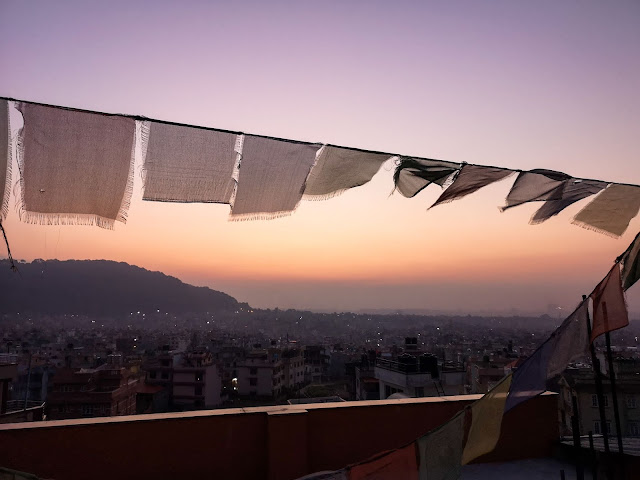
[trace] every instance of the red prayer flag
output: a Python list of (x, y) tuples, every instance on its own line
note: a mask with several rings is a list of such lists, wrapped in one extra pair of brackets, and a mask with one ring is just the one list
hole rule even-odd
[(385, 455), (378, 457), (371, 461), (350, 467), (349, 480), (395, 480), (399, 479), (418, 480), (418, 469), (415, 442), (405, 447), (393, 451)]
[(590, 341), (592, 342), (599, 336), (605, 333), (625, 327), (629, 324), (628, 313), (623, 292), (621, 276), (620, 266), (617, 262), (607, 276), (598, 285), (590, 295), (593, 303), (593, 312), (592, 329)]

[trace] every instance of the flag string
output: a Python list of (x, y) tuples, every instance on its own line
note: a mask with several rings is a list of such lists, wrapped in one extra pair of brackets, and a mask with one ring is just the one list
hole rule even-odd
[[(431, 158), (369, 149), (319, 142), (314, 142), (250, 133), (245, 132), (190, 124), (157, 119), (135, 114), (111, 113), (73, 107), (69, 107), (25, 100), (12, 97), (0, 96), (0, 99), (15, 102), (19, 102), (77, 112), (94, 114), (97, 115), (121, 117), (133, 119), (139, 121), (149, 121), (169, 125), (239, 135), (250, 135), (255, 137), (302, 145), (318, 145), (322, 144), (331, 147), (345, 149), (358, 152), (374, 154), (387, 155), (390, 157), (410, 158), (418, 160), (440, 160)], [(480, 167), (490, 168), (516, 172), (525, 172), (526, 170), (518, 169), (507, 167), (472, 163), (468, 162), (453, 162), (462, 165), (470, 165)], [(573, 179), (583, 181), (602, 181), (608, 183), (640, 188), (640, 184), (626, 183), (572, 176)]]

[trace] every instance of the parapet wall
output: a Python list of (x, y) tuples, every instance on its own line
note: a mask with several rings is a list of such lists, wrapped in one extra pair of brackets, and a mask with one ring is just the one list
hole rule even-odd
[[(0, 425), (0, 465), (54, 479), (155, 479), (198, 478), (288, 480), (316, 471), (335, 469), (364, 459), (376, 453), (406, 444), (443, 423), (480, 396), (479, 395), (355, 402), (348, 402), (235, 409), (24, 423)], [(502, 435), (496, 450), (478, 461), (495, 461), (549, 456), (558, 436), (556, 394), (546, 393), (522, 404), (504, 416)]]

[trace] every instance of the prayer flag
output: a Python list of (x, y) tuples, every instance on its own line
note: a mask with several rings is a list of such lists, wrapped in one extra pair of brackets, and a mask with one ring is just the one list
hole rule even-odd
[(541, 207), (533, 216), (530, 223), (535, 224), (541, 223), (556, 215), (572, 204), (580, 200), (597, 193), (606, 188), (608, 183), (597, 181), (574, 179), (572, 178), (564, 181), (560, 195), (561, 198), (548, 200)]
[(463, 165), (459, 173), (451, 185), (447, 188), (430, 208), (443, 203), (447, 203), (464, 197), (488, 185), (505, 178), (513, 173), (513, 171), (505, 169), (472, 165)]
[(20, 131), (19, 152), (22, 192), (21, 218), (29, 223), (54, 224), (95, 224), (104, 228), (112, 228), (114, 219), (125, 223), (133, 185), (133, 164), (135, 149), (135, 120), (117, 115), (98, 114), (21, 102), (16, 106), (23, 116), (24, 125)]
[(505, 406), (505, 413), (519, 404), (538, 395), (546, 390), (546, 385), (548, 365), (552, 344), (548, 339), (530, 356), (519, 366), (513, 375), (507, 400)]
[(607, 332), (622, 328), (629, 324), (628, 314), (622, 287), (620, 266), (617, 262), (609, 273), (596, 287), (590, 296), (593, 303), (593, 314), (592, 329), (590, 341), (592, 342), (599, 336)]
[(546, 378), (550, 379), (562, 373), (570, 363), (583, 356), (587, 353), (589, 346), (589, 339), (587, 326), (588, 318), (588, 300), (584, 300), (576, 309), (552, 334), (548, 342), (551, 344), (551, 352), (549, 357)]
[(394, 174), (394, 179), (395, 187), (405, 197), (410, 198), (414, 196), (430, 184), (435, 183), (441, 186), (460, 168), (460, 164), (446, 161), (426, 159), (418, 159), (403, 157), (398, 165)]
[(237, 135), (233, 134), (199, 128), (173, 125), (157, 122), (149, 122), (149, 137), (144, 166), (145, 175), (144, 200), (178, 202), (229, 203), (235, 184), (232, 176), (236, 160), (235, 144)]
[(319, 152), (317, 160), (307, 179), (304, 194), (305, 198), (313, 199), (315, 197), (321, 199), (337, 195), (348, 189), (368, 183), (378, 171), (384, 162), (392, 157), (388, 154), (380, 154), (325, 145)]
[(622, 283), (624, 291), (628, 289), (640, 279), (640, 233), (639, 233), (627, 250), (621, 257), (623, 265), (622, 270)]
[(561, 172), (539, 169), (524, 172), (521, 172), (518, 176), (506, 198), (506, 205), (502, 207), (502, 211), (529, 202), (551, 200), (560, 200), (562, 197), (562, 192), (563, 182), (571, 177)]
[(338, 471), (326, 471), (318, 472), (302, 477), (300, 477), (296, 480), (348, 480), (347, 474), (346, 470), (343, 469)]
[(399, 479), (408, 480), (418, 480), (418, 469), (415, 446), (415, 442), (407, 446), (375, 457), (369, 461), (353, 466), (349, 470), (349, 480), (395, 480)]
[(439, 428), (427, 434), (418, 440), (419, 460), (419, 480), (455, 480), (459, 478), (460, 474), (464, 434), (464, 427), (465, 411), (463, 410)]
[(631, 220), (637, 215), (640, 208), (640, 188), (633, 186), (615, 184), (611, 184), (579, 212), (574, 218), (573, 223), (588, 229), (591, 229), (601, 233), (609, 234), (617, 238), (625, 232)]
[(240, 165), (237, 192), (232, 208), (232, 219), (269, 219), (288, 214), (296, 208), (302, 196), (306, 179), (315, 161), (315, 156), (319, 146), (247, 135), (244, 140)]
[(495, 447), (500, 437), (502, 418), (512, 378), (511, 374), (506, 377), (497, 385), (480, 399), (471, 405), (472, 419), (471, 425), (468, 437), (463, 451), (462, 464), (465, 465), (484, 454), (491, 452)]
[(8, 204), (10, 195), (11, 173), (11, 148), (10, 137), (9, 106), (8, 101), (4, 99), (0, 99), (0, 222), (8, 213)]

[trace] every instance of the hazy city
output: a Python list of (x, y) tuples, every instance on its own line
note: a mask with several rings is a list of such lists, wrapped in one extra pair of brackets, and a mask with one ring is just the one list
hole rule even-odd
[(0, 480), (169, 479), (335, 480), (636, 479), (640, 469), (640, 277), (640, 94), (640, 5), (635, 2), (460, 2), (243, 2), (93, 2), (0, 1), (0, 60), (5, 67), (0, 76)]

